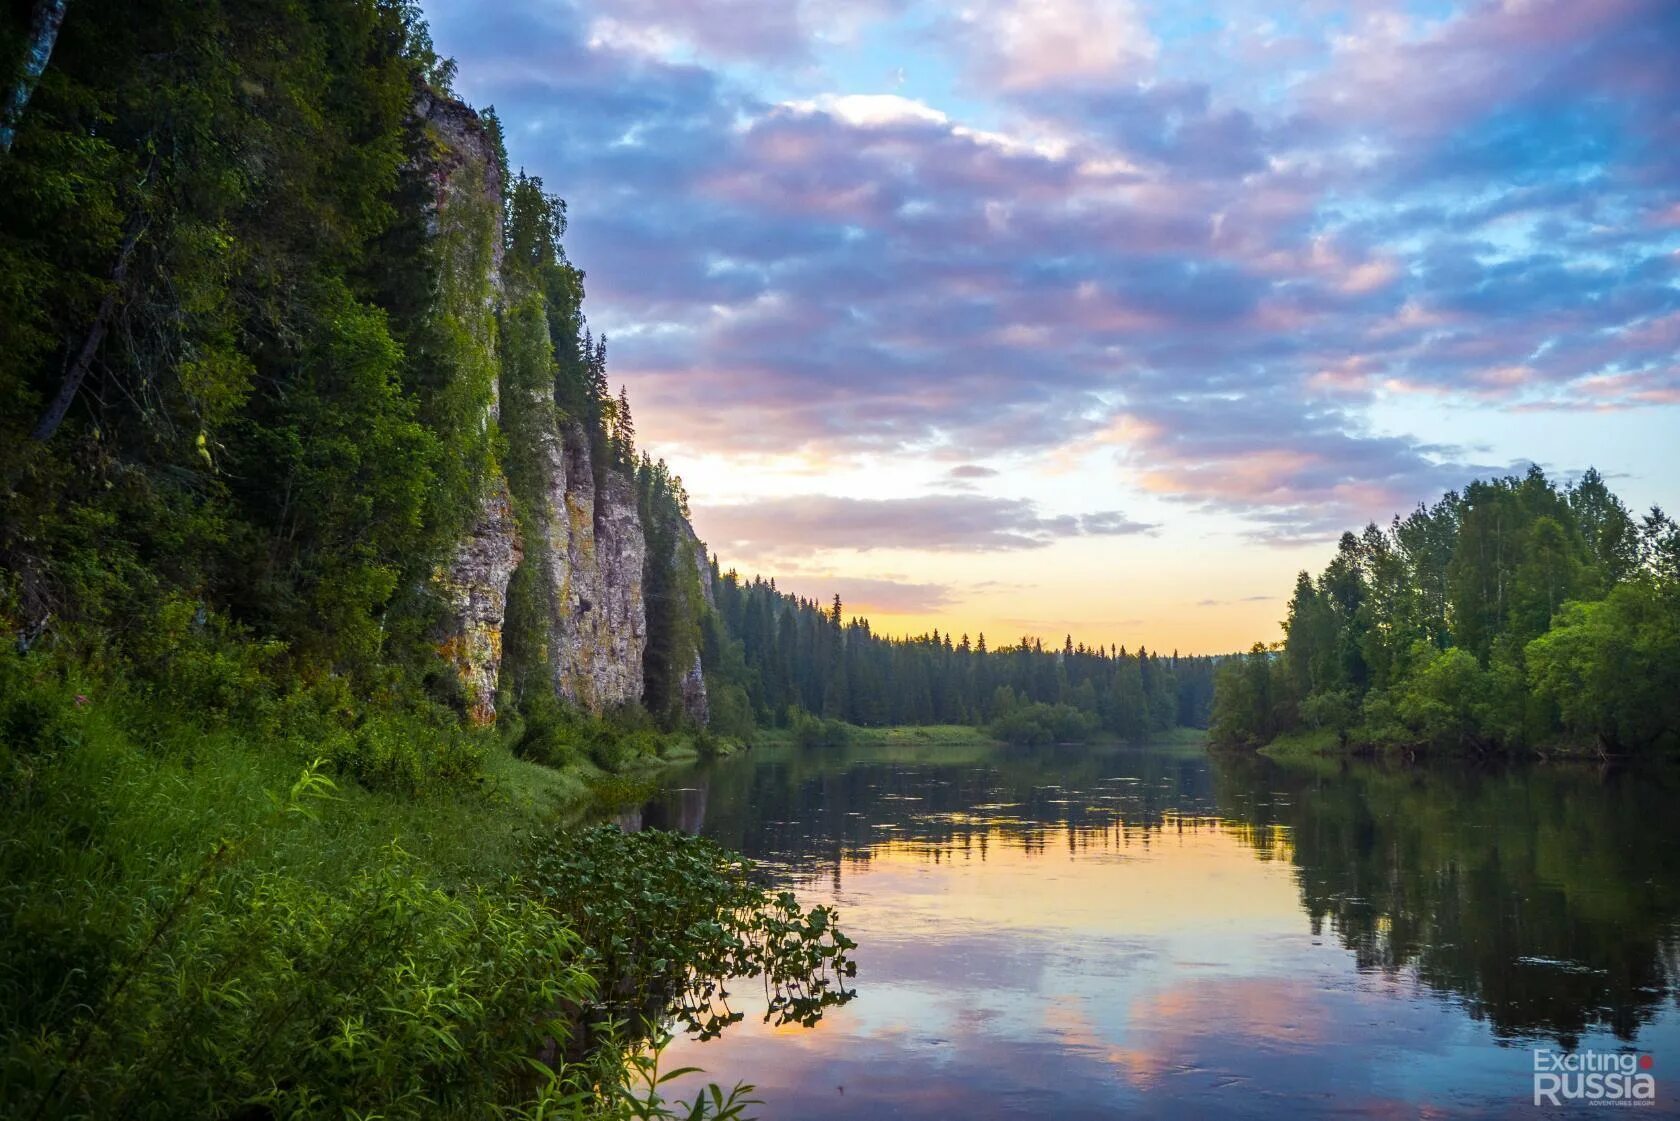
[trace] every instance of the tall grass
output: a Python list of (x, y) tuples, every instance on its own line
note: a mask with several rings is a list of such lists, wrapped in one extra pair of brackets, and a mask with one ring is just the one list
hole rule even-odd
[[(170, 688), (89, 675), (75, 662), (0, 653), (0, 1115), (18, 1118), (668, 1116), (635, 1035), (593, 1031), (589, 1049), (575, 1048), (583, 1011), (600, 1006), (601, 970), (565, 907), (543, 899), (526, 873), (552, 841), (556, 816), (578, 789), (575, 781), (512, 757), (492, 735), (445, 727), (425, 713), (390, 706), (344, 722), (315, 694), (247, 701), (236, 692), (188, 711)], [(739, 1116), (746, 1099), (717, 1092), (694, 1116)]]

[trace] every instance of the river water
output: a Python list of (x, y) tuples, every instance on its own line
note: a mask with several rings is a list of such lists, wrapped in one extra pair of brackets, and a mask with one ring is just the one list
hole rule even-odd
[(624, 824), (696, 830), (750, 856), (808, 903), (832, 903), (858, 946), (857, 998), (811, 1029), (762, 1025), (762, 985), (733, 986), (745, 1019), (711, 1042), (677, 1041), (665, 1063), (706, 1069), (675, 1084), (686, 1095), (702, 1080), (754, 1082), (762, 1119), (1249, 1117), (1604, 1116), (1585, 1103), (1533, 1104), (1535, 1051), (1632, 1053), (1656, 1082), (1657, 1102), (1635, 1116), (1680, 1116), (1680, 774), (1580, 766), (1398, 768), (1330, 760), (1306, 769), (1210, 754), (1198, 745), (1024, 749), (979, 745), (758, 751), (675, 774), (668, 789)]

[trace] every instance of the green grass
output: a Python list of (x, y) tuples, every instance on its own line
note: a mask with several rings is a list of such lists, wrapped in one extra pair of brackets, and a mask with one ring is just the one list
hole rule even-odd
[[(74, 666), (0, 652), (0, 1115), (54, 1117), (225, 1115), (244, 1101), (280, 1116), (478, 1117), (544, 1107), (550, 1117), (630, 1115), (622, 1083), (643, 1073), (634, 1056), (601, 1048), (557, 1077), (539, 1076), (530, 1063), (546, 1039), (574, 1031), (556, 1010), (583, 1007), (597, 985), (561, 899), (549, 902), (530, 879), (536, 856), (554, 846), (560, 827), (638, 778), (606, 775), (584, 761), (556, 771), (515, 757), (494, 732), (443, 729), (398, 709), (365, 712), (328, 753), (320, 727), (298, 706), (266, 701), (238, 714), (188, 709), (153, 685), (101, 680)], [(371, 726), (376, 748), (447, 761), (449, 777), (366, 785), (353, 757), (336, 773), (331, 762)]]
[(1337, 732), (1329, 729), (1302, 729), (1279, 736), (1270, 743), (1259, 749), (1258, 753), (1277, 760), (1304, 759), (1322, 756), (1342, 754), (1347, 750), (1341, 745)]
[[(892, 747), (997, 745), (1002, 743), (984, 729), (965, 725), (903, 725), (872, 727), (846, 725), (851, 745)], [(1183, 727), (1151, 735), (1147, 742), (1152, 745), (1191, 746), (1204, 744), (1209, 736), (1205, 729)], [(787, 728), (759, 729), (755, 736), (755, 744), (762, 746), (791, 745), (794, 741), (792, 730)]]
[(853, 727), (854, 742), (865, 745), (888, 746), (916, 746), (994, 744), (998, 742), (983, 729), (959, 725), (928, 725), (918, 726)]
[(1174, 746), (1205, 746), (1208, 741), (1208, 731), (1202, 728), (1176, 727), (1169, 730), (1151, 735), (1146, 742), (1151, 745)]
[[(916, 746), (994, 744), (999, 743), (982, 729), (961, 725), (903, 725), (870, 727), (846, 724), (845, 726), (848, 744), (866, 746)], [(789, 728), (761, 728), (754, 735), (754, 746), (784, 746), (794, 744), (794, 731)]]

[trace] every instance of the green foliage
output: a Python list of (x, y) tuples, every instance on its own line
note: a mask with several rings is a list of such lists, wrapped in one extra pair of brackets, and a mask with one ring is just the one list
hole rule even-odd
[(591, 1014), (595, 1022), (637, 1022), (668, 1013), (701, 1038), (712, 1037), (742, 1016), (729, 1008), (724, 983), (733, 978), (761, 978), (769, 995), (765, 1022), (813, 1025), (827, 1008), (849, 1001), (855, 993), (843, 983), (857, 972), (849, 953), (856, 945), (837, 928), (831, 907), (800, 908), (791, 892), (767, 892), (754, 881), (751, 864), (702, 838), (660, 830), (628, 834), (607, 825), (567, 833), (537, 859), (532, 878), (542, 897), (568, 918), (584, 943), (583, 962), (601, 982)]
[[(0, 654), (0, 1113), (13, 1117), (218, 1116), (258, 1109), (271, 1116), (481, 1117), (495, 1110), (552, 1117), (737, 1116), (746, 1092), (709, 1091), (700, 1112), (649, 1102), (643, 1083), (658, 1055), (640, 1051), (641, 1031), (603, 1031), (600, 1019), (621, 988), (606, 967), (622, 937), (644, 938), (659, 912), (639, 920), (597, 909), (585, 935), (563, 891), (561, 907), (534, 864), (553, 839), (543, 809), (490, 784), (396, 794), (331, 782), (323, 765), (281, 756), (313, 747), (307, 719), (294, 740), (276, 740), (261, 716), (230, 710), (207, 725), (188, 722), (148, 690), (78, 678), (64, 660)], [(757, 960), (794, 993), (789, 1016), (821, 1011), (801, 998), (839, 1000), (834, 990), (798, 989), (802, 969), (844, 971), (849, 943), (822, 920), (767, 898), (757, 911), (726, 856), (645, 840), (615, 848), (603, 837), (590, 856), (572, 848), (563, 874), (678, 893), (692, 859), (713, 870), (681, 908), (693, 928), (661, 952), (696, 951), (696, 967)], [(707, 924), (753, 942), (732, 958)], [(663, 975), (682, 976), (686, 959), (671, 957)]]
[(1312, 694), (1299, 705), (1302, 721), (1311, 728), (1328, 730), (1336, 734), (1338, 739), (1345, 740), (1350, 729), (1357, 724), (1360, 713), (1359, 701), (1352, 690), (1345, 689)]
[[(413, 112), (417, 87), (446, 88), (449, 64), (437, 58), (414, 5), (389, 1), (316, 6), (283, 0), (235, 4), (152, 0), (118, 6), (96, 0), (71, 6), (46, 75), (0, 177), (0, 318), (10, 329), (0, 364), (0, 567), (17, 576), (13, 608), (25, 623), (85, 624), (125, 638), (144, 630), (171, 596), (184, 596), (283, 646), (298, 674), (350, 673), (369, 689), (394, 666), (425, 678), (436, 605), (421, 589), (470, 516), (494, 439), (484, 420), (494, 379), (487, 301), (495, 205), (474, 198)], [(70, 410), (44, 441), (29, 435), (63, 386), (74, 389)], [(446, 177), (450, 204), (433, 230), (437, 180)]]
[(1223, 661), (1216, 672), (1210, 736), (1213, 743), (1224, 746), (1254, 747), (1262, 745), (1298, 722), (1298, 698), (1288, 662), (1259, 643), (1248, 654)]
[(158, 700), (66, 679), (41, 659), (7, 656), (0, 665), (3, 904), (0, 908), (0, 1067), (7, 1115), (174, 1117), (258, 1102), (278, 1116), (386, 1108), (391, 1116), (474, 1116), (479, 1102), (503, 1099), (543, 1038), (558, 1000), (589, 995), (574, 936), (552, 914), (499, 877), (445, 892), (435, 864), (390, 844), (360, 796), (348, 797), (311, 764), (285, 796), (263, 796), (294, 765), (251, 753), (243, 735), (196, 730), (211, 741), (189, 757), (168, 757), (130, 738), (133, 709), (143, 707), (160, 723)]
[(1680, 616), (1671, 586), (1665, 597), (1652, 582), (1634, 581), (1618, 585), (1603, 602), (1567, 604), (1552, 630), (1527, 644), (1525, 657), (1536, 700), (1553, 709), (1564, 732), (1579, 738), (1588, 738), (1607, 751), (1680, 749)]
[[(621, 1038), (592, 1023), (588, 1048), (565, 1013), (596, 1006), (602, 956), (528, 888), (526, 840), (585, 773), (633, 769), (667, 745), (639, 707), (592, 718), (555, 700), (543, 626), (557, 560), (533, 546), (509, 591), (503, 734), (463, 726), (467, 690), (437, 649), (445, 607), (434, 581), (503, 471), (526, 539), (545, 486), (545, 450), (581, 429), (598, 477), (637, 475), (628, 398), (606, 392), (605, 349), (582, 318), (583, 276), (564, 256), (565, 205), (525, 175), (510, 181), (498, 121), (447, 101), (453, 74), (410, 0), (77, 2), (0, 174), (0, 541), (0, 901), (0, 1113), (45, 1116), (671, 1116), (641, 1031)], [(675, 684), (700, 655), (705, 612), (687, 542), (680, 482), (644, 462), (657, 713), (671, 726)], [(760, 961), (791, 970), (811, 917), (766, 900), (751, 921)], [(714, 1090), (687, 1115), (738, 1117), (746, 1100)], [(752, 725), (741, 688), (719, 691), (726, 725)]]
[(697, 758), (704, 760), (711, 760), (730, 753), (731, 745), (726, 738), (715, 733), (708, 728), (699, 728), (692, 737), (692, 746)]
[(687, 523), (687, 497), (680, 480), (671, 474), (663, 460), (655, 462), (644, 455), (635, 476), (638, 505), (646, 542), (642, 586), (648, 631), (644, 654), (644, 706), (670, 728), (684, 721), (684, 686), (688, 676), (700, 662), (704, 620), (710, 612), (700, 583), (700, 566), (707, 562)]
[(1052, 705), (1041, 703), (1032, 703), (1013, 708), (988, 726), (987, 731), (993, 737), (1008, 743), (1023, 745), (1084, 742), (1094, 738), (1099, 729), (1096, 717), (1069, 705)]
[(400, 352), (388, 333), (383, 313), (359, 305), (341, 285), (322, 298), (324, 317), (300, 366), (272, 410), (244, 425), (230, 468), (247, 485), (236, 488), (251, 521), (270, 530), (263, 552), (255, 558), (258, 615), (341, 669), (367, 669), (383, 654), (382, 608), (392, 600), (403, 578), (407, 557), (422, 535), (427, 492), (435, 482), (430, 465), (439, 453), (439, 440), (418, 422), (415, 404), (400, 389)]
[(522, 720), (510, 742), (515, 756), (558, 769), (585, 764), (613, 774), (659, 759), (680, 737), (659, 731), (649, 713), (636, 705), (623, 706), (598, 717), (555, 697), (552, 691), (546, 690), (531, 694), (520, 709)]
[(1333, 732), (1343, 745), (1474, 752), (1595, 748), (1610, 753), (1674, 748), (1680, 671), (1680, 586), (1673, 561), (1680, 532), (1659, 509), (1637, 525), (1594, 470), (1561, 490), (1536, 469), (1523, 476), (1476, 483), (1394, 523), (1387, 533), (1369, 525), (1362, 535), (1344, 534), (1335, 557), (1317, 580), (1302, 572), (1291, 600), (1281, 656), (1260, 652), (1220, 667), (1215, 690), (1213, 740), (1226, 745), (1259, 746), (1303, 726)]
[(786, 725), (793, 742), (802, 747), (843, 747), (851, 741), (852, 736), (850, 727), (840, 720), (815, 716), (798, 708), (789, 712)]
[(1413, 672), (1391, 692), (1394, 714), (1408, 730), (1411, 742), (1443, 749), (1476, 749), (1499, 746), (1499, 732), (1509, 730), (1509, 723), (1500, 716), (1502, 674), (1483, 667), (1474, 656), (1460, 647), (1438, 652), (1431, 648), (1415, 662)]

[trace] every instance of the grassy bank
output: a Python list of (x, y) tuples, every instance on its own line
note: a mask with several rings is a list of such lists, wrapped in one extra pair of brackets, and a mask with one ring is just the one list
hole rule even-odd
[[(423, 771), (348, 753), (295, 696), (220, 711), (183, 709), (155, 687), (88, 675), (46, 658), (0, 654), (0, 1113), (18, 1117), (330, 1116), (632, 1116), (637, 1029), (601, 1030), (602, 993), (662, 991), (663, 978), (606, 976), (599, 942), (662, 936), (669, 962), (706, 949), (681, 945), (681, 932), (718, 920), (716, 906), (749, 915), (760, 900), (735, 858), (679, 838), (680, 853), (643, 846), (610, 854), (614, 867), (593, 872), (592, 857), (554, 863), (563, 823), (579, 818), (608, 777), (585, 759), (558, 770), (517, 758), (496, 733), (439, 728), (402, 710), (360, 712), (346, 734), (367, 754), (419, 755), (435, 765)], [(676, 917), (641, 908), (651, 931), (630, 931), (639, 914), (595, 910), (588, 936), (570, 904), (596, 882), (614, 889), (628, 877), (684, 911)], [(656, 761), (642, 758), (627, 773), (644, 773)]]
[(1153, 734), (1147, 740), (1149, 744), (1179, 746), (1205, 746), (1208, 741), (1208, 731), (1204, 728), (1199, 728), (1179, 726), (1165, 731)]
[[(907, 725), (867, 727), (828, 721), (813, 721), (803, 726), (762, 729), (755, 734), (754, 744), (764, 746), (823, 746), (843, 743), (860, 746), (905, 747), (966, 746), (978, 745), (995, 746), (1005, 743), (986, 728), (963, 725)], [(1194, 746), (1206, 743), (1208, 735), (1206, 729), (1180, 727), (1148, 735), (1149, 744)]]
[(1301, 730), (1279, 736), (1268, 744), (1258, 749), (1258, 753), (1277, 760), (1303, 759), (1347, 753), (1350, 749), (1344, 746), (1336, 733), (1327, 729)]
[(825, 741), (868, 746), (915, 746), (993, 744), (998, 742), (983, 729), (961, 725), (911, 725), (867, 727), (830, 721), (812, 722), (823, 730), (814, 734), (799, 727), (788, 727), (760, 729), (754, 736), (754, 745), (773, 746), (794, 745), (823, 746)]
[(1462, 747), (1447, 749), (1425, 743), (1403, 744), (1353, 733), (1344, 738), (1331, 729), (1300, 729), (1279, 736), (1256, 750), (1259, 754), (1278, 761), (1300, 762), (1330, 758), (1358, 756), (1408, 760), (1425, 756), (1468, 759), (1492, 756), (1516, 759), (1539, 759), (1597, 761), (1605, 758), (1598, 745), (1582, 741), (1556, 740), (1515, 751), (1505, 750), (1478, 752)]

